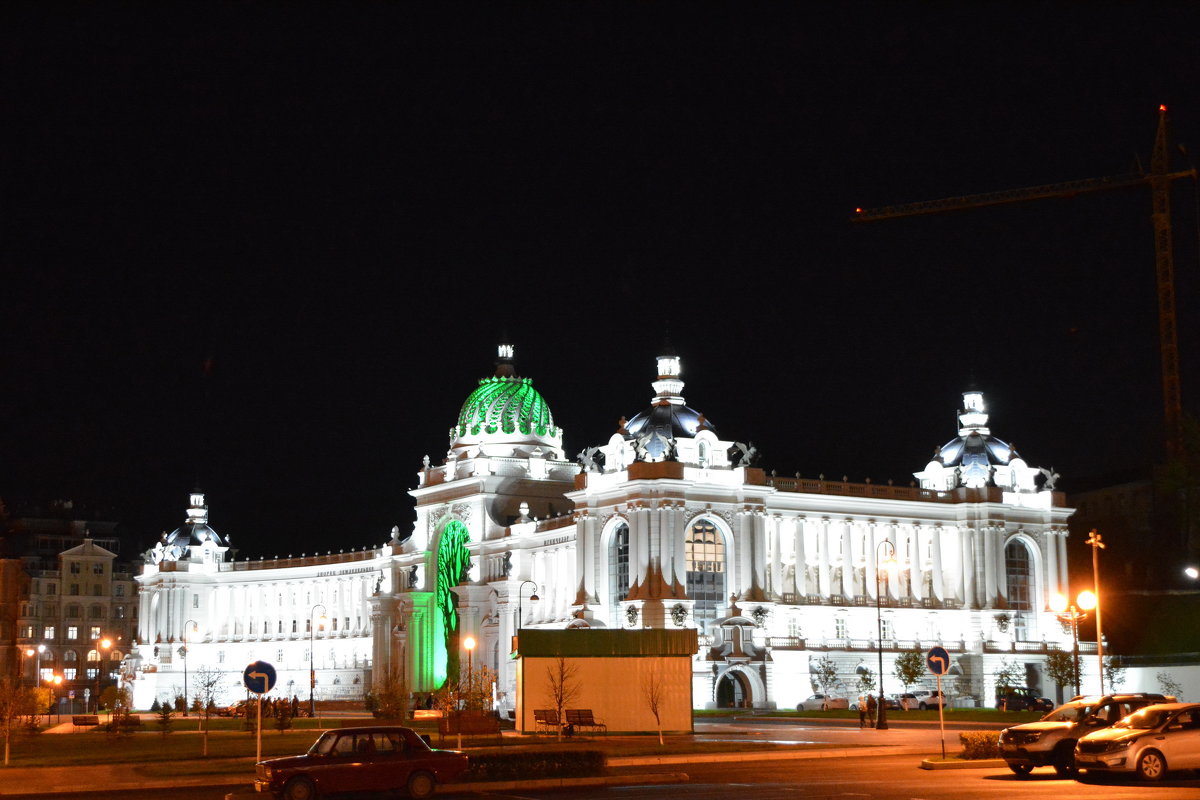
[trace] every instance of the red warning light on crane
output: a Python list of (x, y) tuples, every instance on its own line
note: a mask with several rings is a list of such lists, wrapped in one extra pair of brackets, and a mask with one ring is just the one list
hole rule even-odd
[(1166, 112), (1167, 110), (1167, 106), (1166, 108), (1165, 104), (1160, 104), (1159, 108), (1160, 112)]

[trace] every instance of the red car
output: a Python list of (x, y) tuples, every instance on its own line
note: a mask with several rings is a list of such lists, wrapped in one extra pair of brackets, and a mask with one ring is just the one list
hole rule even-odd
[(431, 749), (424, 739), (409, 728), (380, 726), (330, 730), (323, 733), (305, 755), (264, 760), (256, 765), (255, 789), (288, 800), (313, 800), (323, 794), (364, 791), (386, 791), (404, 788), (412, 798), (426, 798), (433, 795), (437, 784), (456, 782), (468, 768), (468, 756), (458, 751)]

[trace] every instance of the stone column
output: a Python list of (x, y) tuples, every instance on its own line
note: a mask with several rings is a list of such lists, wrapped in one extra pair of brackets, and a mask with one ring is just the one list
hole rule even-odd
[(942, 526), (938, 524), (933, 527), (931, 532), (932, 540), (932, 584), (933, 592), (938, 601), (944, 602), (946, 598), (945, 591), (945, 578), (943, 570), (942, 547)]
[(793, 587), (798, 602), (802, 602), (807, 593), (807, 562), (805, 544), (805, 532), (806, 518), (798, 515), (793, 522), (794, 550), (795, 560), (794, 583)]
[(855, 594), (854, 578), (855, 572), (853, 552), (852, 529), (852, 521), (848, 518), (842, 520), (841, 547), (842, 577), (840, 591), (846, 602), (851, 602)]
[(874, 603), (878, 601), (877, 590), (877, 577), (881, 579), (878, 584), (881, 590), (883, 589), (882, 576), (877, 575), (878, 566), (877, 561), (877, 546), (875, 542), (875, 521), (868, 521), (866, 525), (865, 538), (865, 564), (864, 579), (866, 596)]
[(781, 520), (779, 514), (772, 514), (766, 520), (769, 527), (769, 590), (768, 599), (778, 603), (782, 600), (783, 586), (783, 562), (781, 548), (782, 543), (781, 532)]
[(817, 535), (819, 542), (818, 591), (823, 602), (829, 602), (832, 594), (830, 566), (830, 549), (831, 543), (830, 522), (829, 518), (825, 517), (820, 520)]
[(1044, 587), (1043, 596), (1035, 599), (1034, 610), (1040, 611), (1047, 607), (1050, 599), (1061, 590), (1058, 586), (1057, 551), (1057, 534), (1052, 528), (1046, 527), (1043, 533), (1043, 550), (1045, 564), (1042, 571)]
[(910, 529), (910, 550), (911, 556), (910, 579), (910, 587), (914, 601), (922, 602), (925, 598), (924, 581), (924, 561), (921, 538), (922, 524), (913, 522)]
[(983, 528), (982, 534), (984, 577), (985, 608), (993, 608), (997, 595), (996, 567), (995, 548), (996, 532), (994, 526), (988, 525)]

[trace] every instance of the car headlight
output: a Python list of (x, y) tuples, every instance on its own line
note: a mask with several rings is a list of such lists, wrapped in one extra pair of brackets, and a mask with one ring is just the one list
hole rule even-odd
[(1137, 739), (1127, 739), (1125, 740), (1119, 740), (1110, 742), (1106, 748), (1106, 752), (1113, 752), (1126, 749), (1132, 745)]

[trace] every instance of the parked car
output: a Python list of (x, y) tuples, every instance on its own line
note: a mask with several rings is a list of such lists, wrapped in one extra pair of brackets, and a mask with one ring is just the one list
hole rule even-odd
[[(896, 696), (892, 695), (886, 695), (884, 700), (887, 710), (900, 710), (900, 703)], [(857, 711), (860, 707), (865, 708), (867, 703), (866, 695), (861, 695), (849, 703), (849, 710)], [(878, 698), (876, 695), (876, 702), (878, 702)]]
[(1038, 721), (1010, 727), (1003, 730), (999, 738), (999, 750), (1010, 769), (1019, 776), (1026, 776), (1036, 767), (1051, 765), (1059, 776), (1071, 776), (1076, 773), (1075, 750), (1077, 742), (1086, 735), (1111, 725), (1133, 712), (1150, 705), (1163, 702), (1166, 698), (1158, 694), (1138, 693), (1083, 697), (1077, 697), (1048, 713)]
[(379, 726), (324, 731), (305, 755), (265, 760), (256, 765), (255, 790), (288, 800), (308, 800), (334, 793), (366, 791), (391, 791), (405, 787), (410, 798), (427, 798), (433, 795), (438, 784), (456, 782), (468, 766), (468, 757), (459, 751), (431, 749), (424, 739), (408, 727)]
[(1054, 709), (1055, 703), (1051, 699), (1034, 695), (1028, 688), (1016, 688), (1005, 695), (997, 694), (996, 708), (1008, 711), (1022, 711), (1026, 710), (1047, 712)]
[(845, 698), (840, 698), (821, 693), (810, 695), (807, 699), (800, 702), (797, 706), (798, 711), (830, 710), (835, 709), (849, 709), (849, 701)]
[(1089, 733), (1081, 738), (1075, 748), (1076, 767), (1090, 772), (1094, 771), (1135, 773), (1144, 780), (1161, 780), (1168, 770), (1200, 769), (1200, 703), (1171, 703), (1147, 706), (1104, 729)]
[[(934, 709), (938, 708), (939, 702), (938, 697), (941, 693), (942, 703), (943, 707), (948, 707), (948, 702), (944, 694), (936, 690), (917, 689), (910, 693), (915, 701), (915, 708), (921, 710)], [(910, 701), (910, 708), (914, 707), (911, 700)]]

